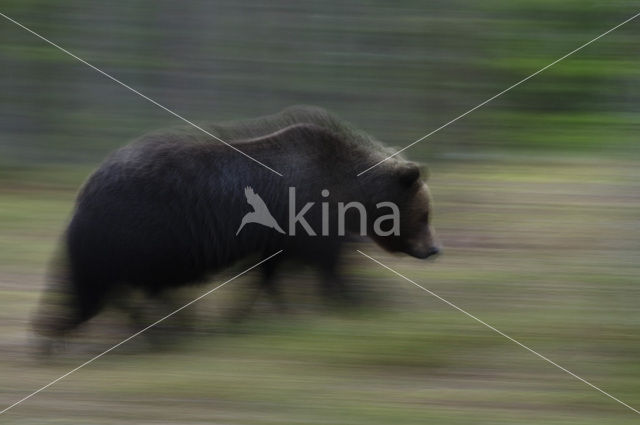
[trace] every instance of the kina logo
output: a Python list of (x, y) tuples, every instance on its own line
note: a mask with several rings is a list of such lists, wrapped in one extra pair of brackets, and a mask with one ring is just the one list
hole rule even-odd
[(262, 198), (256, 193), (254, 191), (252, 187), (248, 186), (244, 191), (245, 196), (248, 203), (253, 209), (253, 211), (249, 212), (243, 217), (240, 225), (236, 233), (237, 236), (246, 224), (253, 223), (259, 224), (276, 230), (280, 233), (285, 233), (270, 212)]

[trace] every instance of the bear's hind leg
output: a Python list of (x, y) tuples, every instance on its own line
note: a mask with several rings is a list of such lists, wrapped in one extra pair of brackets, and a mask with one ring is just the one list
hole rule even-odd
[(34, 331), (41, 337), (37, 342), (39, 354), (47, 356), (55, 351), (58, 344), (63, 342), (64, 337), (83, 323), (95, 316), (103, 307), (105, 300), (105, 286), (99, 285), (90, 288), (76, 284), (53, 285), (46, 289), (38, 311), (32, 323)]

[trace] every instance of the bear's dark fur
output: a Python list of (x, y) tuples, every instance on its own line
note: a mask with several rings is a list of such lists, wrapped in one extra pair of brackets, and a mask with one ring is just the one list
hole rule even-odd
[[(376, 242), (392, 251), (403, 251), (422, 258), (437, 252), (428, 227), (429, 201), (426, 187), (420, 180), (417, 166), (396, 157), (381, 164), (360, 177), (355, 175), (391, 154), (380, 143), (317, 107), (290, 107), (277, 114), (248, 121), (206, 126), (206, 130), (284, 175), (279, 176), (199, 131), (191, 128), (149, 134), (112, 154), (85, 183), (78, 196), (75, 210), (62, 243), (66, 267), (62, 280), (68, 297), (69, 319), (62, 321), (40, 321), (35, 324), (42, 333), (57, 336), (94, 316), (119, 288), (138, 287), (153, 295), (167, 288), (202, 281), (209, 274), (247, 257), (264, 258), (280, 250), (282, 254), (264, 263), (264, 287), (272, 287), (274, 269), (283, 259), (294, 257), (318, 266), (326, 285), (337, 283), (336, 265), (344, 236), (337, 236), (334, 217), (329, 236), (309, 236), (298, 226), (296, 236), (285, 235), (264, 226), (249, 224), (236, 236), (241, 217), (250, 210), (243, 190), (249, 186), (264, 200), (274, 218), (288, 231), (288, 187), (296, 187), (296, 212), (309, 201), (317, 204), (305, 217), (313, 229), (322, 229), (320, 202), (327, 202), (333, 215), (338, 202), (358, 201), (367, 208), (369, 229), (377, 216), (376, 203), (390, 200), (399, 206), (401, 213), (401, 232), (399, 236), (373, 237)], [(347, 216), (347, 229), (358, 230), (355, 213)], [(320, 196), (323, 189), (329, 190), (329, 197)]]

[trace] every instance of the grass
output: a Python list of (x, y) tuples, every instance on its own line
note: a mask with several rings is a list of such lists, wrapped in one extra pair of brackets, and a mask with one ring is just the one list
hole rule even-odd
[[(347, 275), (367, 301), (355, 311), (331, 311), (317, 299), (310, 273), (291, 269), (282, 284), (292, 311), (283, 315), (275, 313), (268, 303), (260, 303), (246, 323), (231, 326), (223, 319), (251, 284), (252, 276), (238, 280), (195, 305), (196, 327), (181, 337), (163, 328), (156, 334), (166, 342), (160, 350), (143, 339), (134, 340), (47, 389), (2, 416), (3, 423), (126, 424), (192, 423), (257, 424), (568, 424), (637, 423), (636, 414), (354, 252), (348, 255)], [(637, 313), (640, 239), (637, 225), (639, 201), (635, 162), (531, 158), (505, 161), (458, 160), (432, 164), (430, 184), (436, 203), (435, 225), (445, 245), (445, 255), (432, 263), (386, 254), (369, 244), (357, 247), (638, 409), (640, 405), (640, 317)], [(72, 207), (74, 193), (86, 172), (69, 170), (56, 180), (46, 177), (51, 171), (22, 171), (0, 176), (0, 407), (6, 406), (70, 370), (131, 333), (125, 319), (107, 311), (71, 340), (66, 350), (47, 362), (33, 356), (28, 320), (37, 304), (45, 267)], [(186, 289), (181, 297), (193, 297), (207, 288)]]

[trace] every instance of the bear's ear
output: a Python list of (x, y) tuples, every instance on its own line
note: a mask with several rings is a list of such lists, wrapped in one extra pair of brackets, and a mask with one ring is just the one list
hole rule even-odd
[(426, 164), (422, 163), (418, 163), (418, 165), (420, 172), (420, 176), (423, 181), (427, 181), (429, 177), (429, 170)]
[(400, 165), (398, 169), (398, 176), (401, 183), (407, 187), (412, 185), (420, 176), (420, 169), (418, 165), (412, 162), (408, 162)]

